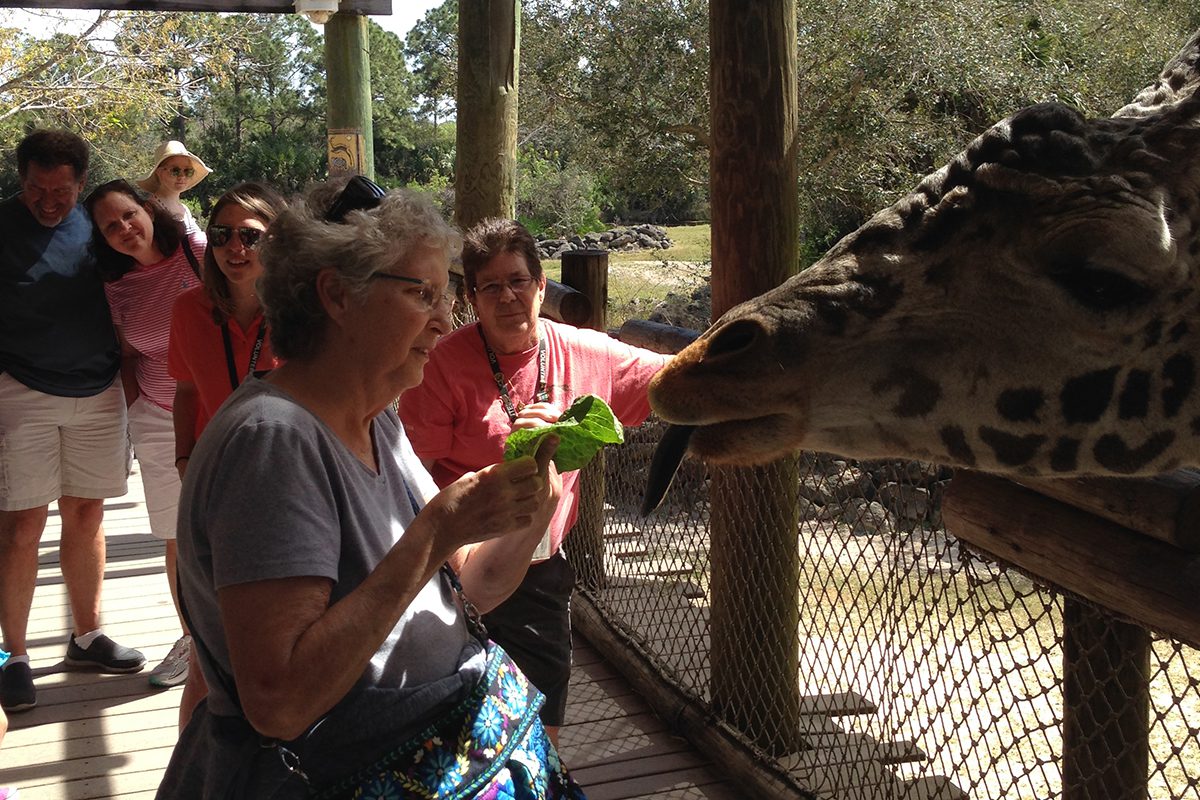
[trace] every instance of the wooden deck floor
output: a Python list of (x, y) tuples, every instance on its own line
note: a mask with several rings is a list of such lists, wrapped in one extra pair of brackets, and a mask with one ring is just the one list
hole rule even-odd
[[(21, 800), (116, 798), (152, 798), (175, 741), (179, 689), (160, 691), (149, 688), (145, 674), (115, 676), (66, 671), (62, 662), (71, 620), (57, 556), (58, 522), (54, 508), (42, 543), (39, 578), (30, 623), (30, 654), (38, 691), (38, 707), (10, 718), (10, 730), (0, 749), (0, 786), (19, 787)], [(673, 736), (598, 653), (583, 641), (577, 641), (570, 703), (561, 737), (563, 756), (592, 800), (647, 798), (681, 800), (731, 800), (742, 797), (681, 739)], [(163, 571), (163, 545), (149, 536), (138, 476), (131, 478), (129, 495), (106, 503), (108, 558), (104, 594), (103, 619), (106, 632), (119, 642), (142, 649), (151, 665), (163, 658), (179, 634)]]

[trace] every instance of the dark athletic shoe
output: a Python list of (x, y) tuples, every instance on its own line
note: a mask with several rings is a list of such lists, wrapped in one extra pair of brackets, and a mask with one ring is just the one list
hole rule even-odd
[(0, 671), (0, 704), (6, 712), (16, 713), (29, 710), (36, 706), (36, 690), (33, 682), (30, 665), (24, 662), (9, 664)]
[(75, 643), (74, 635), (70, 637), (65, 662), (69, 666), (79, 668), (94, 669), (101, 672), (118, 674), (139, 672), (144, 666), (146, 660), (141, 652), (118, 644), (102, 633), (86, 650)]

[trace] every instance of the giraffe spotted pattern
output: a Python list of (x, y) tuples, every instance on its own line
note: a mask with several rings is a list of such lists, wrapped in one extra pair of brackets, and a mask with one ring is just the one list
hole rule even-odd
[(1055, 102), (1031, 106), (992, 127), (907, 196), (840, 241), (816, 264), (772, 291), (730, 310), (661, 372), (651, 387), (651, 404), (668, 421), (696, 426), (689, 448), (701, 457), (729, 463), (756, 464), (804, 447), (859, 457), (918, 457), (999, 472), (1036, 475), (1147, 474), (1200, 463), (1200, 402), (1194, 354), (1200, 349), (1200, 122), (1200, 31), (1152, 84), (1112, 118), (1090, 120)]

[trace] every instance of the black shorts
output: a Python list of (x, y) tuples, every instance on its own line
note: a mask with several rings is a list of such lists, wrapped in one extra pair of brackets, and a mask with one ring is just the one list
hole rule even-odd
[(490, 638), (503, 647), (536, 687), (547, 697), (541, 712), (542, 723), (548, 726), (561, 726), (564, 720), (571, 666), (570, 598), (575, 582), (575, 571), (560, 551), (545, 561), (530, 565), (523, 581), (510, 597), (482, 618)]

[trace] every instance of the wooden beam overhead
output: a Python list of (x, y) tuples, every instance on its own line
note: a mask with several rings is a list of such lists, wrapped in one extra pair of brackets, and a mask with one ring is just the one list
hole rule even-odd
[[(40, 10), (53, 9), (179, 12), (239, 12), (262, 13), (295, 13), (293, 3), (288, 0), (40, 0), (34, 5), (28, 0), (0, 0), (0, 8), (18, 8), (33, 9), (35, 5)], [(392, 0), (341, 0), (340, 12), (373, 15), (390, 15), (392, 11)]]

